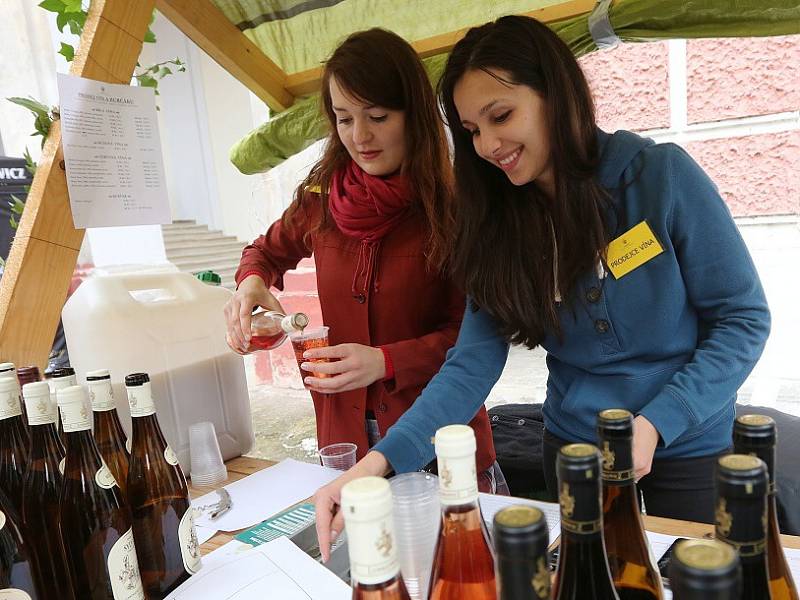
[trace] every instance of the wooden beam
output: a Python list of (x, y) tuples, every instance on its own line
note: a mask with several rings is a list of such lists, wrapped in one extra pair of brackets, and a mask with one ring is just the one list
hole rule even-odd
[[(597, 0), (568, 0), (568, 1), (527, 12), (522, 14), (535, 18), (544, 23), (558, 21), (591, 12)], [(470, 28), (464, 28), (459, 30), (412, 42), (410, 42), (421, 58), (425, 58), (450, 51), (464, 36)], [(285, 86), (289, 93), (296, 97), (308, 95), (318, 90), (322, 73), (322, 66), (293, 74), (289, 74), (286, 78)]]
[[(73, 228), (62, 150), (60, 122), (56, 121), (49, 133), (0, 284), (0, 358), (20, 365), (35, 364), (41, 368), (45, 367), (85, 231)], [(130, 81), (155, 4), (155, 0), (94, 0), (91, 4), (78, 52), (71, 66), (71, 74), (101, 81), (126, 83)]]
[(224, 15), (210, 0), (157, 0), (157, 9), (213, 59), (267, 104), (272, 110), (279, 112), (292, 105), (295, 97), (285, 89), (286, 74), (233, 24)]

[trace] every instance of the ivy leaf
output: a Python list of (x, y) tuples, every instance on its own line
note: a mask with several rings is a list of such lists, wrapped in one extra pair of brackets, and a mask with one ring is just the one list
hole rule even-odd
[(34, 113), (37, 117), (42, 116), (47, 116), (49, 112), (48, 107), (36, 100), (32, 98), (11, 97), (7, 99), (11, 102), (23, 107)]
[(71, 45), (61, 42), (61, 48), (57, 54), (63, 55), (67, 62), (73, 61), (74, 57), (74, 49)]
[(63, 33), (65, 27), (67, 26), (69, 18), (66, 13), (57, 12), (56, 22), (58, 30)]
[(10, 206), (11, 213), (14, 214), (20, 215), (23, 213), (25, 206), (25, 202), (16, 196), (11, 194), (11, 200), (8, 201), (8, 205)]
[(145, 87), (158, 88), (158, 81), (150, 75), (145, 74), (137, 76), (140, 86)]
[(82, 12), (82, 0), (59, 0), (62, 1), (65, 7), (65, 12), (71, 13), (75, 13)]
[(43, 0), (38, 6), (50, 12), (60, 13), (65, 12), (66, 6), (64, 0)]
[(18, 227), (18, 223), (14, 216), (12, 214), (9, 219), (9, 223), (11, 227), (11, 228), (16, 230)]
[(168, 67), (164, 66), (159, 69), (157, 77), (160, 79), (164, 77), (173, 73)]
[(82, 34), (83, 26), (73, 19), (71, 19), (68, 21), (70, 32), (74, 35), (80, 36)]
[(27, 147), (26, 146), (23, 156), (26, 162), (26, 167), (31, 175), (35, 175), (37, 167), (37, 165), (34, 161)]
[(154, 33), (148, 27), (148, 29), (143, 39), (143, 42), (148, 43), (155, 43), (156, 41), (156, 37)]

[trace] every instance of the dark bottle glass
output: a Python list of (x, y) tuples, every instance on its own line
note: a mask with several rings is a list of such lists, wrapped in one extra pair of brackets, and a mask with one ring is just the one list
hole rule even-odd
[(35, 579), (43, 597), (64, 600), (70, 600), (74, 597), (59, 528), (59, 502), (63, 481), (62, 472), (58, 469), (66, 453), (55, 427), (57, 408), (52, 404), (49, 387), (46, 382), (37, 381), (23, 385), (23, 396), (27, 411), (31, 435), (29, 458), (24, 476), (22, 502), (22, 517), (29, 538), (37, 542), (31, 546), (31, 561)]
[(113, 390), (109, 372), (104, 369), (86, 373), (87, 386), (93, 412), (93, 431), (96, 445), (106, 464), (114, 476), (125, 498), (127, 498), (127, 482), (130, 454), (127, 444), (127, 438), (120, 422), (115, 403)]
[(17, 376), (18, 371), (13, 363), (7, 362), (9, 363), (0, 363), (0, 378), (6, 378), (18, 381), (17, 382), (17, 390), (20, 402), (22, 429), (25, 439), (24, 447), (27, 449), (30, 441), (30, 433), (28, 429), (27, 420), (24, 403), (22, 401), (21, 394), (20, 392), (22, 383), (18, 375)]
[(677, 544), (670, 560), (669, 573), (671, 588), (674, 600), (739, 600), (741, 592), (741, 569), (736, 551), (730, 546), (717, 540), (696, 539), (682, 541)]
[(392, 495), (388, 481), (381, 477), (361, 477), (348, 483), (341, 489), (341, 503), (347, 531), (352, 590), (352, 600), (411, 600), (400, 573), (393, 519)]
[(718, 459), (716, 482), (715, 538), (732, 545), (739, 553), (742, 569), (742, 600), (771, 600), (768, 576), (766, 551), (767, 499), (768, 477), (765, 463), (757, 457), (739, 454), (729, 454)]
[(128, 496), (133, 516), (133, 529), (143, 584), (150, 600), (162, 599), (201, 567), (199, 548), (186, 481), (175, 454), (166, 442), (157, 420), (149, 376), (143, 372), (126, 376), (125, 380), (132, 420), (132, 445), (128, 481)]
[(557, 458), (557, 467), (560, 493), (559, 498), (561, 517), (561, 536), (559, 562), (555, 580), (553, 598), (557, 600), (619, 600), (609, 569), (603, 538), (603, 517), (601, 507), (600, 475), (601, 471), (600, 454), (595, 446), (587, 444), (570, 444), (561, 448)]
[(48, 600), (61, 596), (48, 596), (38, 590), (34, 578), (30, 559), (31, 539), (23, 530), (19, 514), (11, 505), (9, 498), (0, 489), (0, 598), (11, 600)]
[(431, 573), (429, 600), (496, 600), (494, 561), (485, 524), (479, 508), (475, 456), (476, 444), (473, 429), (463, 425), (450, 425), (436, 431), (435, 442), (439, 476), (439, 495), (442, 508), (442, 520)]
[[(77, 385), (77, 380), (74, 369), (70, 367), (63, 367), (52, 370), (48, 382), (51, 388), (53, 402), (57, 404), (57, 394), (58, 390)], [(63, 425), (60, 419), (60, 412), (59, 410), (58, 434), (66, 446), (66, 438), (64, 434)]]
[(19, 393), (19, 385), (15, 375), (10, 377), (0, 378), (0, 487), (6, 494), (16, 512), (21, 513), (22, 487), (23, 478), (27, 457), (27, 451), (28, 437), (26, 428), (22, 421), (22, 414)]
[(144, 600), (145, 595), (142, 587), (133, 536), (131, 515), (113, 476), (98, 451), (91, 433), (91, 415), (88, 409), (86, 391), (81, 385), (58, 390), (58, 404), (67, 441), (64, 480), (60, 501), (60, 530), (75, 597), (79, 600)]
[(538, 508), (527, 506), (511, 506), (496, 513), (493, 522), (493, 540), (496, 559), (497, 575), (497, 594), (499, 600), (539, 600), (550, 599), (551, 584), (547, 556), (549, 532), (544, 514)]
[(632, 448), (633, 432), (633, 415), (625, 409), (610, 409), (599, 412), (597, 424), (598, 439), (602, 457), (602, 481), (603, 535), (610, 569), (616, 590), (621, 600), (663, 600), (663, 590), (660, 576), (653, 564), (641, 516), (634, 476)]
[(748, 454), (756, 456), (764, 462), (767, 468), (769, 477), (768, 498), (767, 550), (768, 573), (770, 589), (774, 600), (798, 600), (798, 592), (784, 554), (781, 544), (777, 513), (777, 494), (775, 481), (776, 473), (776, 450), (777, 434), (775, 421), (769, 416), (753, 414), (755, 415), (741, 415), (735, 421), (733, 434), (734, 452), (741, 454)]

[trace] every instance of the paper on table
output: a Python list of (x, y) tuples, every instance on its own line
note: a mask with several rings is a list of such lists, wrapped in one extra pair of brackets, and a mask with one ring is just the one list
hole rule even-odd
[[(291, 459), (285, 459), (274, 466), (264, 469), (233, 483), (224, 486), (232, 498), (232, 509), (214, 521), (208, 513), (201, 514), (194, 521), (201, 527), (224, 531), (234, 531), (252, 526), (287, 508), (292, 505), (309, 497), (319, 488), (341, 475), (340, 471)], [(219, 498), (215, 491), (195, 499), (192, 504), (196, 507), (216, 503)]]
[(545, 514), (549, 531), (549, 540), (548, 544), (552, 544), (560, 536), (560, 512), (558, 503), (552, 503), (537, 501), (521, 498), (480, 493), (479, 497), (482, 515), (490, 532), (492, 527), (493, 518), (496, 512), (508, 506), (524, 504), (538, 508)]
[(206, 560), (202, 569), (167, 596), (166, 600), (205, 600), (209, 598), (235, 598), (239, 600), (262, 600), (266, 597), (284, 600), (351, 600), (351, 589), (342, 580), (302, 551), (287, 538), (283, 537), (252, 549), (241, 551), (245, 543), (228, 550), (228, 543), (219, 550), (225, 549), (225, 554)]
[(196, 533), (198, 540), (198, 544), (203, 544), (214, 536), (217, 532), (216, 527), (207, 527), (195, 524)]

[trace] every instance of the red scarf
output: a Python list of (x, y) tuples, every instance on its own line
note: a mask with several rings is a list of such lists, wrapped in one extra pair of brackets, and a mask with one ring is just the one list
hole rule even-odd
[[(329, 209), (338, 228), (346, 235), (360, 240), (359, 256), (352, 284), (352, 291), (355, 298), (365, 293), (373, 276), (382, 238), (398, 225), (406, 216), (413, 197), (412, 189), (408, 178), (400, 174), (387, 177), (379, 177), (367, 174), (352, 159), (346, 167), (334, 175), (329, 193)], [(378, 292), (379, 284), (377, 274), (374, 275), (374, 291)]]

